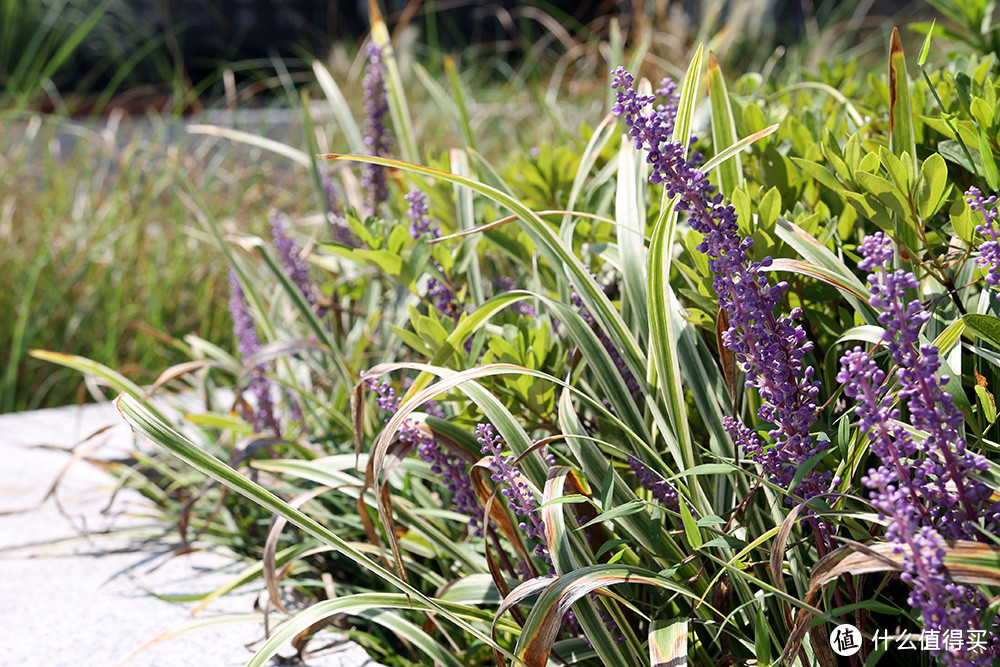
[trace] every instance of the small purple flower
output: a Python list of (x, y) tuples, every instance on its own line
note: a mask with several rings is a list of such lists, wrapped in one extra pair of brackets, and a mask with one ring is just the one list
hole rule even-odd
[[(385, 116), (390, 111), (386, 89), (387, 70), (383, 60), (381, 48), (373, 43), (368, 46), (366, 71), (363, 83), (364, 91), (363, 103), (365, 116), (364, 125), (364, 141), (371, 156), (386, 156), (393, 145), (392, 137), (385, 123)], [(384, 167), (377, 165), (367, 165), (361, 184), (368, 190), (367, 210), (368, 214), (374, 214), (380, 204), (388, 199), (388, 191)]]
[[(252, 425), (257, 433), (278, 435), (280, 431), (271, 394), (271, 383), (264, 373), (265, 369), (262, 364), (248, 370), (247, 392), (253, 397), (256, 405), (252, 407), (245, 402), (241, 402), (242, 417)], [(234, 270), (230, 268), (229, 273), (230, 295), (229, 308), (237, 341), (237, 347), (241, 357), (244, 361), (258, 352), (261, 346), (255, 323), (246, 306), (245, 295)]]
[(440, 229), (430, 218), (425, 194), (418, 190), (413, 190), (404, 197), (409, 204), (406, 215), (411, 221), (409, 232), (413, 239), (418, 239), (428, 236), (433, 239), (440, 237)]
[(452, 319), (457, 322), (460, 318), (462, 314), (468, 310), (466, 304), (458, 299), (455, 293), (452, 289), (445, 281), (434, 278), (429, 278), (427, 282), (427, 297), (438, 312)]
[[(966, 200), (971, 210), (981, 213), (983, 217), (983, 224), (977, 225), (976, 231), (986, 239), (979, 247), (980, 255), (977, 261), (980, 268), (987, 268), (985, 279), (988, 284), (995, 286), (1000, 285), (1000, 230), (997, 225), (997, 221), (1000, 210), (997, 206), (997, 195), (992, 195), (986, 199), (976, 187), (970, 187), (965, 193)], [(1000, 300), (1000, 292), (996, 296)]]

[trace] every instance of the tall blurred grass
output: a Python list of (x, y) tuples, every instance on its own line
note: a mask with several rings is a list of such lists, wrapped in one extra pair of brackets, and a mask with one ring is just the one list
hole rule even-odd
[(191, 330), (227, 346), (230, 339), (223, 270), (210, 244), (201, 242), (194, 217), (179, 192), (179, 171), (183, 171), (206, 197), (214, 215), (240, 230), (263, 230), (268, 207), (281, 206), (295, 212), (304, 186), (271, 157), (256, 148), (226, 146), (224, 150), (205, 138), (185, 137), (178, 123), (152, 115), (130, 119), (119, 116), (97, 123), (10, 112), (0, 121), (0, 263), (6, 283), (0, 293), (0, 349), (8, 351), (0, 377), (0, 412), (75, 402), (86, 398), (77, 376), (25, 356), (30, 347), (90, 355), (104, 363), (121, 367), (138, 380), (184, 357), (179, 337)]

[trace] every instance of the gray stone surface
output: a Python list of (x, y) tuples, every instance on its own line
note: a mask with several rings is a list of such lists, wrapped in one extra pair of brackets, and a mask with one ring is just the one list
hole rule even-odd
[[(126, 490), (112, 496), (116, 480), (85, 458), (116, 458), (133, 449), (132, 434), (111, 405), (63, 408), (0, 416), (0, 665), (7, 667), (35, 666), (182, 665), (225, 666), (246, 664), (264, 635), (261, 617), (253, 608), (259, 589), (221, 597), (192, 618), (195, 603), (179, 604), (162, 600), (150, 594), (177, 595), (203, 593), (234, 577), (233, 561), (223, 554), (202, 551), (175, 557), (178, 542), (154, 520), (142, 518), (150, 507), (138, 492)], [(358, 646), (329, 635), (315, 639), (316, 648), (333, 641), (334, 647), (309, 655), (305, 664), (320, 667), (378, 667)], [(290, 646), (280, 654), (292, 655)], [(49, 493), (58, 478), (56, 492)]]

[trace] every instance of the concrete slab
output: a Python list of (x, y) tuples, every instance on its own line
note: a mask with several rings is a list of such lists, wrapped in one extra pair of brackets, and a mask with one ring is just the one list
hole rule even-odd
[[(150, 505), (136, 491), (122, 490), (108, 507), (116, 481), (101, 469), (73, 456), (87, 450), (109, 458), (124, 455), (134, 447), (131, 431), (110, 404), (54, 409), (0, 416), (0, 666), (76, 667), (118, 665), (184, 666), (191, 665), (224, 666), (245, 664), (264, 636), (262, 616), (253, 609), (258, 589), (221, 597), (192, 619), (194, 603), (182, 604), (163, 601), (150, 594), (176, 595), (204, 593), (229, 580), (238, 569), (225, 554), (203, 551), (174, 557), (179, 542), (158, 521), (143, 518)], [(316, 648), (334, 642), (333, 647), (308, 656), (305, 664), (317, 667), (378, 667), (359, 646), (328, 633), (314, 640)], [(195, 625), (206, 625), (187, 632), (179, 631)], [(58, 478), (56, 494), (49, 493)]]

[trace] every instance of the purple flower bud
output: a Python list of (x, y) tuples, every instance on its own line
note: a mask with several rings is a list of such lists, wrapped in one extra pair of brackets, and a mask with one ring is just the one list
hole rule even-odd
[(633, 455), (627, 457), (630, 470), (642, 486), (649, 490), (657, 501), (670, 509), (677, 511), (679, 507), (679, 496), (674, 486), (657, 474), (642, 461)]
[(519, 526), (529, 539), (535, 541), (534, 554), (544, 559), (551, 565), (551, 560), (546, 544), (544, 525), (541, 521), (537, 504), (532, 491), (523, 480), (520, 471), (514, 464), (514, 457), (502, 455), (504, 443), (491, 424), (479, 424), (476, 429), (477, 440), (481, 445), (481, 452), (490, 457), (490, 463), (494, 473), (491, 478), (499, 484), (505, 485), (501, 490), (501, 494), (510, 499), (508, 506), (517, 516), (526, 517), (529, 521), (521, 521)]

